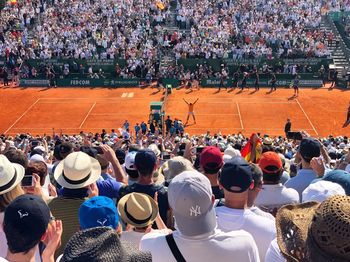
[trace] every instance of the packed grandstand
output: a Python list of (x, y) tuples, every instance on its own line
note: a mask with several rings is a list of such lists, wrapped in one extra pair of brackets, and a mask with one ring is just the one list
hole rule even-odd
[[(23, 116), (41, 100), (56, 98), (40, 96), (0, 137), (0, 262), (154, 261), (159, 262), (253, 261), (280, 262), (288, 261), (335, 262), (350, 261), (350, 135), (320, 137), (296, 97), (291, 98), (316, 133), (313, 137), (305, 131), (292, 132), (290, 118), (279, 136), (271, 136), (255, 130), (249, 137), (240, 132), (225, 134), (208, 131), (204, 134), (187, 134), (188, 120), (196, 122), (194, 108), (198, 98), (192, 102), (182, 98), (188, 107), (187, 122), (163, 114), (166, 100), (176, 86), (199, 87), (250, 87), (271, 86), (271, 93), (278, 86), (293, 87), (296, 93), (299, 87), (321, 87), (331, 81), (333, 87), (343, 88), (341, 95), (347, 97), (349, 88), (350, 0), (162, 0), (0, 0), (0, 65), (4, 86), (46, 86), (106, 87), (158, 85), (165, 88), (162, 102), (152, 103), (157, 109), (148, 121), (128, 122), (114, 129), (70, 134), (52, 129), (52, 134), (38, 135), (33, 132), (8, 133)], [(58, 97), (64, 105), (75, 104), (69, 97)], [(350, 124), (350, 100), (343, 130)], [(94, 101), (80, 127), (95, 107)], [(124, 93), (118, 101), (135, 101), (123, 99), (131, 93)], [(3, 95), (13, 90), (7, 87), (0, 91)], [(332, 125), (330, 116), (322, 125)], [(45, 117), (45, 125), (49, 125), (48, 119), (58, 115)], [(243, 128), (239, 106), (236, 102), (240, 120)], [(42, 103), (53, 107), (54, 101)]]
[[(331, 13), (342, 12), (341, 18), (344, 22), (344, 42), (347, 43), (349, 2), (345, 0), (339, 1), (210, 1), (155, 1), (151, 0), (135, 1), (128, 0), (108, 1), (8, 1), (1, 11), (0, 26), (0, 55), (8, 66), (8, 74), (14, 73), (16, 66), (21, 66), (21, 77), (26, 78), (58, 78), (62, 77), (119, 78), (138, 78), (151, 80), (160, 78), (197, 79), (220, 77), (221, 68), (212, 64), (197, 60), (190, 66), (182, 60), (201, 59), (216, 60), (224, 63), (230, 77), (243, 64), (251, 70), (262, 72), (264, 66), (278, 73), (316, 73), (320, 68), (322, 59), (327, 70), (330, 63), (327, 59), (332, 58), (332, 44), (340, 45), (339, 39), (335, 37), (335, 32), (321, 25), (324, 16)], [(174, 62), (162, 67), (163, 61), (167, 59)], [(339, 69), (345, 78), (347, 67)], [(304, 60), (318, 58), (317, 63)], [(298, 67), (297, 71), (291, 71), (289, 67)], [(278, 62), (283, 69), (275, 69)], [(225, 58), (236, 62), (226, 63)], [(36, 60), (35, 64), (27, 60)]]

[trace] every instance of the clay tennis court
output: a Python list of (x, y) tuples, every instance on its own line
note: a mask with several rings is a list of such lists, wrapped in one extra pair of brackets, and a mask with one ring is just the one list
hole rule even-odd
[[(173, 93), (167, 97), (165, 105), (166, 114), (186, 121), (187, 114), (187, 106), (183, 100), (184, 97), (188, 102), (194, 101), (199, 98), (194, 110), (197, 118), (197, 125), (190, 119), (186, 132), (193, 134), (200, 134), (210, 130), (212, 134), (218, 132), (225, 134), (241, 132), (246, 135), (256, 132), (273, 135), (282, 135), (285, 122), (287, 118), (291, 118), (293, 130), (305, 130), (314, 136), (339, 135), (350, 135), (350, 126), (343, 128), (346, 117), (348, 104), (350, 100), (350, 91), (321, 89), (301, 89), (298, 99), (292, 97), (293, 93), (292, 89), (280, 89), (273, 93), (267, 93), (268, 89), (262, 89), (258, 92), (254, 93), (252, 89), (240, 93), (238, 89), (231, 92), (223, 90), (218, 93), (216, 88), (209, 88), (191, 91), (184, 89), (173, 89)], [(124, 88), (112, 89), (54, 88), (50, 89), (32, 88), (23, 89), (19, 88), (0, 88), (0, 133), (13, 135), (19, 133), (27, 132), (33, 134), (52, 134), (53, 127), (57, 133), (75, 134), (81, 131), (99, 132), (103, 128), (108, 130), (121, 127), (126, 118), (133, 126), (136, 122), (147, 121), (149, 116), (149, 105), (151, 101), (162, 101), (163, 93), (154, 88)]]

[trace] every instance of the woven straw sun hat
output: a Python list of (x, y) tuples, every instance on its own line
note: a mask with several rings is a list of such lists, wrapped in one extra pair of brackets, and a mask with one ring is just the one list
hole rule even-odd
[(152, 255), (148, 252), (142, 252), (125, 242), (121, 242), (117, 233), (115, 230), (109, 227), (95, 227), (88, 229), (79, 231), (72, 236), (66, 246), (63, 255), (59, 258), (58, 262), (99, 262), (103, 261), (110, 262), (118, 261), (133, 262), (152, 262)]
[(287, 205), (282, 207), (278, 212), (276, 217), (277, 237), (277, 241), (280, 249), (287, 261), (293, 261), (304, 262), (308, 261), (323, 262), (339, 262), (350, 261), (350, 197), (346, 196), (333, 196), (321, 203), (315, 202), (308, 202), (297, 205)]
[(156, 218), (159, 212), (158, 205), (153, 198), (146, 194), (133, 192), (133, 193), (128, 194), (121, 198), (118, 203), (118, 210), (119, 214), (123, 221), (135, 227), (145, 227), (152, 224)]

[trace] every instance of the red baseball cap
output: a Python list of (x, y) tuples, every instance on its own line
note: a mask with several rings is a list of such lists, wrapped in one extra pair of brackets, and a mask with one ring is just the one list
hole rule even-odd
[(204, 168), (210, 169), (221, 168), (223, 164), (223, 157), (221, 152), (219, 148), (218, 147), (210, 146), (208, 147), (206, 147), (202, 152), (200, 156), (200, 165)]
[(278, 154), (274, 152), (270, 151), (263, 153), (260, 159), (258, 164), (264, 173), (269, 174), (274, 174), (279, 172), (283, 167), (282, 161)]

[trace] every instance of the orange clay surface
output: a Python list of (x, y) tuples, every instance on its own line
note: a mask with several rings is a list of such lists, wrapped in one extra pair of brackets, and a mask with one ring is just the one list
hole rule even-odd
[[(293, 131), (305, 130), (313, 136), (342, 135), (350, 135), (350, 126), (343, 128), (350, 99), (350, 91), (322, 89), (300, 89), (299, 97), (293, 98), (293, 89), (279, 89), (275, 92), (268, 94), (266, 88), (254, 93), (252, 88), (240, 93), (237, 89), (230, 92), (223, 89), (219, 93), (216, 88), (204, 88), (197, 90), (173, 89), (173, 93), (168, 96), (165, 108), (166, 115), (170, 115), (172, 119), (176, 117), (185, 122), (187, 117), (187, 106), (183, 100), (184, 97), (190, 103), (200, 98), (194, 108), (196, 125), (191, 117), (185, 131), (191, 134), (201, 134), (209, 130), (212, 134), (218, 132), (225, 134), (241, 132), (246, 135), (256, 132), (272, 135), (280, 135), (284, 134), (283, 128), (287, 118), (291, 118)], [(113, 128), (118, 129), (127, 118), (133, 127), (135, 123), (148, 120), (151, 101), (161, 101), (163, 94), (154, 88), (120, 88), (116, 89), (96, 88), (54, 88), (50, 89), (36, 88), (0, 88), (0, 133), (11, 134), (11, 135), (25, 132), (33, 134), (52, 134), (52, 127), (57, 133), (74, 134), (82, 131), (100, 132), (103, 128), (108, 131)]]

